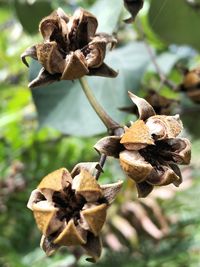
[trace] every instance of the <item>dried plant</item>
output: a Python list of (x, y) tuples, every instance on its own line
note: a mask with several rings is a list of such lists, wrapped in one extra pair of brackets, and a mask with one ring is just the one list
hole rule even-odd
[(22, 60), (25, 65), (29, 66), (26, 60), (27, 55), (28, 56), (39, 61), (43, 67), (36, 78), (29, 84), (30, 88), (36, 87), (51, 83), (60, 80), (72, 80), (80, 78), (85, 75), (93, 75), (109, 77), (116, 77), (117, 73), (109, 67), (103, 62), (105, 57), (107, 45), (111, 44), (111, 49), (117, 43), (116, 39), (105, 33), (95, 33), (98, 25), (97, 18), (87, 11), (82, 9), (77, 9), (72, 16), (67, 16), (61, 8), (60, 8), (40, 22), (39, 29), (44, 39), (43, 43), (35, 45), (27, 49), (21, 56)]
[[(135, 181), (139, 197), (146, 197), (153, 190), (154, 186), (163, 186), (171, 184), (178, 186), (182, 183), (182, 176), (178, 164), (189, 164), (191, 156), (191, 148), (189, 140), (178, 136), (184, 128), (178, 114), (174, 116), (157, 115), (153, 107), (145, 100), (129, 92), (129, 96), (138, 109), (139, 119), (132, 123), (130, 127), (122, 126), (111, 118), (95, 98), (87, 82), (83, 76), (88, 75), (94, 75), (108, 77), (116, 77), (117, 73), (104, 63), (107, 46), (113, 47), (116, 43), (116, 39), (105, 33), (96, 33), (98, 23), (96, 17), (84, 9), (77, 9), (72, 16), (65, 14), (63, 10), (59, 8), (41, 21), (39, 28), (44, 41), (27, 49), (21, 56), (23, 63), (28, 66), (26, 57), (29, 56), (38, 61), (42, 66), (40, 73), (29, 85), (31, 88), (61, 80), (70, 80), (79, 79), (82, 88), (91, 105), (108, 130), (109, 136), (100, 139), (94, 147), (100, 154), (99, 163), (78, 163), (71, 173), (65, 168), (57, 170), (43, 178), (37, 189), (33, 190), (27, 206), (32, 210), (38, 227), (42, 233), (41, 246), (48, 256), (62, 246), (82, 246), (91, 257), (87, 260), (96, 262), (101, 254), (101, 241), (99, 235), (106, 220), (107, 210), (122, 187), (122, 181), (113, 184), (101, 185), (97, 181), (100, 177), (108, 155), (118, 159), (126, 176)], [(134, 238), (134, 230), (126, 218), (131, 212), (146, 231), (158, 240), (168, 232), (168, 223), (161, 215), (161, 211), (154, 200), (145, 203), (143, 200), (132, 201), (125, 197), (119, 211), (111, 207), (113, 214), (112, 226), (119, 228), (124, 236), (130, 235)], [(143, 5), (143, 1), (124, 0), (125, 6), (131, 14), (131, 18), (125, 21), (131, 23)], [(151, 221), (143, 205), (149, 206), (156, 213), (160, 225), (160, 229)], [(107, 243), (116, 236), (111, 233), (106, 237)], [(163, 99), (159, 98), (158, 102), (162, 106)], [(131, 195), (128, 187), (125, 193)], [(165, 83), (169, 84), (166, 78)]]

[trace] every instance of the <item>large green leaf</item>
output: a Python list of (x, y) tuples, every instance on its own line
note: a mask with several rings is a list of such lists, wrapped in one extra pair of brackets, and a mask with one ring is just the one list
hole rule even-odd
[(28, 1), (24, 0), (15, 0), (14, 3), (16, 14), (25, 31), (31, 34), (37, 33), (38, 31), (38, 25), (42, 18), (50, 14), (52, 11), (51, 5), (49, 1), (42, 0), (38, 1), (36, 1), (33, 3), (29, 3)]
[(123, 1), (117, 1), (117, 3), (116, 4), (116, 0), (98, 0), (92, 7), (90, 11), (96, 16), (97, 16), (99, 24), (98, 28), (98, 32), (102, 32), (113, 33), (113, 32), (115, 29), (119, 19), (120, 15), (122, 11), (123, 5)]
[(200, 36), (198, 33), (200, 22), (200, 10), (195, 8), (191, 5), (185, 0), (151, 0), (150, 10), (148, 15), (150, 24), (153, 29), (160, 37), (162, 39), (168, 44), (173, 44), (189, 45), (199, 50), (200, 48)]
[[(47, 125), (55, 128), (65, 134), (71, 134), (79, 136), (86, 136), (98, 134), (106, 131), (105, 127), (90, 106), (85, 96), (82, 91), (78, 81), (64, 81), (55, 83), (46, 87), (38, 88), (32, 90), (34, 100), (38, 111), (39, 119), (41, 125)], [(125, 105), (129, 102), (127, 91), (130, 90), (136, 91), (140, 84), (144, 72), (149, 62), (149, 57), (143, 44), (144, 43), (133, 43), (124, 47), (116, 49), (108, 54), (106, 62), (115, 69), (119, 71), (117, 78), (113, 79), (98, 77), (87, 77), (89, 83), (96, 97), (105, 109), (113, 118), (119, 122), (123, 121), (125, 115), (117, 109)], [(37, 75), (39, 68), (35, 61), (31, 68), (31, 80)]]

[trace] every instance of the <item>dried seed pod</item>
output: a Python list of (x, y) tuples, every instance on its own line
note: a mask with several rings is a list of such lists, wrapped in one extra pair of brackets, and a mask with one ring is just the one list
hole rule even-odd
[(92, 258), (90, 261), (95, 261), (100, 257), (101, 251), (101, 243), (99, 235), (106, 219), (107, 209), (116, 196), (122, 186), (122, 182), (120, 180), (118, 183), (100, 186), (92, 174), (97, 167), (97, 163), (82, 163), (75, 166), (73, 173), (73, 178), (67, 169), (63, 168), (57, 170), (43, 178), (37, 189), (33, 191), (28, 202), (28, 206), (33, 212), (38, 227), (42, 233), (41, 246), (43, 248), (47, 255), (50, 255), (61, 246), (74, 246), (81, 245)]
[(178, 115), (172, 116), (156, 115), (154, 110), (150, 104), (145, 100), (136, 96), (129, 92), (129, 95), (131, 99), (138, 108), (139, 118), (136, 122), (131, 123), (131, 127), (125, 127), (125, 132), (119, 137), (115, 137), (113, 136), (104, 138), (98, 141), (96, 145), (94, 146), (99, 152), (109, 156), (119, 157), (120, 164), (125, 174), (136, 182), (139, 197), (145, 197), (152, 191), (154, 186), (162, 186), (172, 183), (176, 186), (179, 186), (182, 181), (181, 173), (177, 165), (178, 164), (189, 164), (191, 156), (191, 148), (189, 140), (178, 137), (184, 127)]
[(105, 57), (107, 45), (111, 45), (112, 48), (116, 42), (116, 39), (109, 35), (104, 33), (96, 34), (96, 30), (98, 25), (97, 18), (90, 13), (83, 9), (77, 9), (72, 16), (67, 16), (62, 9), (59, 9), (42, 20), (40, 24), (39, 29), (44, 39), (44, 42), (27, 49), (21, 56), (23, 63), (28, 66), (26, 59), (27, 55), (39, 61), (43, 67), (37, 78), (30, 83), (29, 87), (33, 88), (42, 85), (51, 83), (58, 80), (71, 80), (78, 79), (86, 75), (92, 75), (110, 77), (116, 77), (117, 73), (103, 62)]

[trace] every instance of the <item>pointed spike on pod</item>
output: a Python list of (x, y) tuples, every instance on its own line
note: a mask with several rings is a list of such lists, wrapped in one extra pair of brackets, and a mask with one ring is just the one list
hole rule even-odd
[(52, 243), (49, 238), (43, 235), (42, 234), (41, 242), (40, 240), (40, 245), (41, 249), (43, 249), (47, 256), (51, 256), (59, 247), (59, 246)]
[(123, 181), (118, 181), (118, 182), (111, 184), (109, 184), (101, 185), (101, 188), (103, 192), (103, 197), (106, 199), (107, 203), (111, 204), (115, 199), (117, 196), (117, 195), (121, 189), (123, 184)]
[(88, 232), (87, 243), (84, 245), (81, 246), (86, 250), (86, 253), (90, 255), (93, 258), (87, 258), (86, 260), (90, 262), (94, 263), (100, 258), (102, 250), (102, 242), (100, 237), (99, 236), (95, 236), (90, 232)]
[(128, 90), (128, 94), (134, 104), (137, 106), (139, 115), (139, 119), (143, 120), (147, 120), (150, 117), (156, 115), (156, 114), (153, 108), (146, 100), (135, 95), (129, 91)]
[(37, 60), (37, 56), (36, 47), (34, 44), (34, 46), (27, 48), (21, 55), (21, 59), (24, 64), (28, 67), (29, 67), (29, 65), (26, 59), (26, 57), (30, 57), (36, 60)]

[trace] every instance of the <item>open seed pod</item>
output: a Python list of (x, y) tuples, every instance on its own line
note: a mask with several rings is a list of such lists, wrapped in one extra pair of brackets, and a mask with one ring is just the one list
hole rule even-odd
[(71, 80), (78, 79), (86, 75), (92, 75), (110, 77), (116, 77), (117, 73), (105, 64), (104, 61), (107, 46), (113, 47), (117, 41), (110, 35), (103, 33), (98, 34), (96, 31), (98, 24), (96, 17), (84, 9), (77, 9), (72, 16), (66, 15), (63, 10), (60, 8), (47, 17), (42, 19), (39, 28), (44, 40), (44, 42), (33, 46), (27, 49), (21, 56), (23, 62), (27, 67), (28, 65), (25, 57), (30, 57), (38, 61), (43, 67), (36, 78), (28, 85), (31, 88), (51, 83), (58, 80)]
[(189, 164), (191, 157), (191, 146), (189, 140), (185, 138), (180, 138), (179, 135), (183, 128), (179, 115), (172, 116), (158, 115), (157, 116), (152, 106), (145, 100), (129, 92), (129, 95), (134, 104), (138, 107), (139, 118), (136, 122), (132, 122), (130, 127), (125, 126), (125, 130), (121, 137), (112, 136), (104, 138), (98, 141), (96, 145), (94, 146), (96, 150), (107, 155), (108, 156), (119, 157), (120, 164), (127, 177), (131, 178), (135, 181), (138, 191), (138, 197), (145, 197), (152, 191), (154, 186), (163, 186), (171, 183), (178, 187), (181, 184), (182, 178), (180, 170), (177, 164)]
[(112, 184), (104, 185), (99, 185), (92, 173), (93, 173), (98, 164), (92, 163), (80, 163), (74, 168), (72, 176), (67, 169), (62, 168), (51, 173), (44, 177), (36, 189), (32, 192), (27, 206), (32, 210), (38, 227), (42, 233), (41, 246), (43, 248), (47, 255), (50, 255), (61, 246), (82, 246), (91, 257), (90, 261), (96, 262), (101, 254), (101, 242), (99, 236), (106, 219), (107, 210), (121, 188), (122, 184), (122, 181)]

